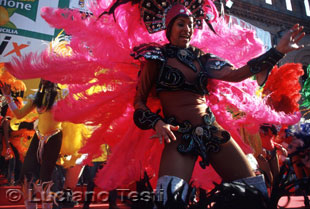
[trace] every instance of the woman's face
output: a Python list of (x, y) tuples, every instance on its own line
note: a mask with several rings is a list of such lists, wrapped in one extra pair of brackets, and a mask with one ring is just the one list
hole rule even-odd
[(194, 24), (193, 19), (192, 17), (188, 17), (180, 16), (174, 22), (172, 26), (170, 38), (170, 43), (173, 45), (183, 48), (187, 48), (189, 45), (192, 38), (193, 33), (194, 29)]

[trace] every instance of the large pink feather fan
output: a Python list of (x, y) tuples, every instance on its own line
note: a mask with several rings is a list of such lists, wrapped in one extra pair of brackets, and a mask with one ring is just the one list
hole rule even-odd
[[(92, 15), (86, 18), (77, 10), (66, 9), (42, 8), (41, 15), (52, 27), (63, 29), (71, 38), (67, 46), (71, 48), (72, 52), (69, 56), (63, 56), (55, 53), (49, 48), (43, 53), (31, 53), (20, 59), (14, 59), (7, 67), (12, 74), (21, 79), (37, 78), (38, 77), (68, 85), (70, 93), (64, 100), (58, 102), (53, 111), (56, 120), (88, 124), (94, 126), (94, 132), (80, 152), (89, 153), (88, 163), (93, 157), (100, 156), (100, 144), (107, 143), (111, 145), (112, 151), (108, 163), (100, 173), (97, 182), (99, 186), (108, 190), (130, 183), (142, 176), (142, 172), (145, 168), (149, 175), (154, 177), (152, 181), (156, 180), (162, 146), (157, 140), (150, 140), (149, 137), (153, 135), (154, 131), (142, 131), (135, 127), (132, 120), (133, 110), (132, 106), (140, 63), (132, 58), (130, 54), (133, 48), (141, 44), (155, 42), (159, 44), (164, 44), (168, 42), (163, 31), (150, 35), (140, 18), (139, 5), (129, 2), (120, 6), (114, 11), (114, 15), (103, 15), (99, 18), (102, 13), (109, 10), (116, 0), (99, 0), (90, 2), (88, 6)], [(211, 81), (210, 94), (207, 99), (219, 123), (226, 128), (246, 152), (251, 152), (250, 148), (243, 144), (238, 129), (241, 125), (249, 122), (253, 125), (248, 129), (257, 130), (257, 125), (263, 121), (279, 123), (293, 123), (299, 115), (288, 115), (277, 113), (266, 106), (263, 99), (258, 100), (255, 94), (256, 84), (250, 80), (237, 84), (215, 81)], [(255, 38), (255, 32), (234, 25), (229, 27), (223, 18), (219, 18), (212, 0), (206, 0), (211, 13), (215, 14), (215, 18), (211, 22), (217, 34), (213, 33), (204, 22), (203, 30), (196, 30), (191, 44), (203, 50), (217, 55), (228, 60), (238, 67), (243, 65), (250, 59), (264, 52), (262, 42)], [(203, 171), (196, 167), (193, 177), (197, 185), (207, 188), (212, 188), (212, 181), (220, 180), (213, 170)], [(245, 113), (245, 117), (237, 120), (232, 117), (227, 108), (234, 108)], [(152, 110), (158, 110), (160, 106), (156, 98), (150, 98), (148, 104)]]

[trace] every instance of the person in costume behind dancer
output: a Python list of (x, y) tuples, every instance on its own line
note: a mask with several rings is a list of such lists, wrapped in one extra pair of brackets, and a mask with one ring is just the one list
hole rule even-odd
[[(0, 133), (1, 145), (5, 149), (0, 148), (0, 152), (5, 158), (8, 162), (7, 177), (8, 182), (7, 185), (14, 185), (16, 180), (19, 176), (19, 165), (21, 165), (20, 158), (17, 147), (18, 143), (13, 137), (12, 132), (13, 131), (10, 126), (11, 121), (14, 117), (13, 113), (8, 108), (8, 104), (4, 95), (3, 96), (1, 92), (0, 98), (1, 118), (0, 129)], [(25, 84), (20, 80), (18, 80), (5, 70), (4, 63), (0, 63), (0, 81), (10, 85), (12, 90), (11, 95), (13, 99), (15, 104), (20, 108), (22, 107), (22, 99), (24, 92), (26, 88)]]
[[(21, 164), (19, 152), (17, 148), (18, 142), (12, 137), (14, 136), (13, 131), (10, 126), (11, 121), (14, 117), (13, 112), (8, 109), (8, 105), (4, 95), (3, 97), (1, 93), (2, 100), (4, 97), (4, 101), (1, 101), (1, 114), (2, 118), (0, 128), (0, 136), (1, 142), (4, 148), (0, 153), (7, 161), (8, 159), (7, 180), (8, 180), (7, 185), (14, 185), (16, 181), (18, 181)], [(25, 89), (25, 85), (22, 82), (14, 80), (17, 82), (10, 82), (13, 86), (14, 91), (12, 91), (12, 95), (13, 101), (17, 107), (22, 108), (22, 98), (24, 90), (18, 88), (18, 84), (22, 84), (21, 86)], [(4, 81), (4, 73), (0, 76), (0, 80)]]
[[(1, 91), (6, 97), (9, 107), (18, 119), (25, 116), (35, 108), (39, 114), (38, 123), (35, 129), (36, 133), (33, 138), (26, 154), (22, 168), (21, 179), (23, 186), (25, 204), (26, 208), (36, 208), (36, 203), (31, 201), (32, 196), (28, 196), (30, 187), (33, 186), (35, 191), (41, 192), (44, 191), (47, 196), (49, 194), (49, 190), (52, 184), (51, 177), (56, 162), (59, 154), (62, 142), (61, 122), (54, 121), (51, 110), (57, 99), (61, 97), (57, 84), (41, 79), (38, 90), (35, 96), (29, 99), (29, 100), (22, 109), (18, 109), (10, 95), (10, 86), (1, 84)], [(45, 202), (46, 198), (42, 196), (42, 208), (52, 208), (52, 202)], [(32, 184), (32, 180), (34, 180), (37, 179), (36, 184)]]
[[(296, 114), (299, 110), (299, 101), (301, 97), (300, 91), (301, 89), (300, 78), (304, 73), (304, 71), (301, 64), (295, 63), (288, 63), (279, 67), (275, 66), (270, 74), (266, 83), (263, 88), (262, 95), (265, 99), (267, 105), (278, 112), (283, 112), (287, 114)], [(259, 131), (260, 135), (261, 147), (256, 150), (256, 158), (260, 167), (265, 171), (265, 176), (270, 180), (271, 188), (273, 185), (273, 180), (278, 178), (278, 175), (280, 171), (280, 159), (285, 160), (288, 153), (286, 149), (281, 144), (282, 140), (281, 137), (286, 129), (287, 125), (262, 124)], [(286, 79), (279, 80), (279, 77), (288, 77), (291, 76), (289, 83)]]
[[(2, 150), (1, 155), (5, 157), (5, 160), (8, 160), (7, 181), (8, 181), (6, 185), (10, 186), (14, 185), (17, 180), (18, 182), (19, 173), (16, 171), (19, 171), (19, 165), (21, 165), (20, 157), (17, 148), (13, 145), (12, 140), (13, 140), (11, 135), (12, 131), (10, 128), (10, 122), (11, 118), (7, 115), (2, 122), (1, 129), (3, 129), (4, 134), (3, 141), (4, 146), (2, 147), (6, 148)], [(18, 103), (18, 107), (20, 103), (16, 102)], [(1, 134), (0, 137), (2, 138)]]
[(310, 120), (305, 120), (303, 117), (300, 122), (286, 130), (286, 135), (284, 139), (286, 143), (290, 159), (292, 163), (294, 171), (298, 180), (300, 180), (299, 186), (299, 190), (304, 197), (304, 203), (307, 208), (310, 204), (308, 196), (309, 192), (310, 170)]
[[(96, 187), (94, 180), (99, 169), (101, 169), (105, 165), (107, 160), (110, 153), (110, 149), (108, 145), (107, 144), (103, 144), (101, 145), (102, 155), (96, 158), (92, 159), (92, 164), (94, 165), (87, 165), (85, 169), (86, 174), (87, 178), (87, 189), (85, 197), (85, 201), (83, 205), (83, 209), (89, 209), (92, 202), (92, 200), (94, 193), (95, 185)], [(108, 201), (109, 203), (109, 209), (119, 209), (116, 202), (117, 200), (117, 190), (116, 190), (109, 191)]]
[(4, 97), (1, 93), (1, 104), (0, 133), (0, 156), (4, 157), (3, 158), (3, 159), (8, 160), (8, 165), (7, 174), (8, 185), (13, 184), (14, 184), (14, 177), (12, 178), (13, 171), (15, 166), (11, 166), (15, 163), (15, 160), (13, 152), (11, 147), (9, 143), (9, 130), (10, 118), (11, 117), (7, 116), (7, 112), (8, 106), (4, 98), (4, 101), (3, 99)]
[(277, 152), (281, 153), (282, 155), (286, 157), (287, 155), (287, 151), (281, 144), (277, 143), (277, 136), (279, 131), (277, 129), (274, 125), (264, 124), (260, 127), (260, 134), (262, 146), (262, 150), (261, 151), (256, 158), (257, 161), (260, 168), (264, 171), (265, 179), (268, 179), (267, 184), (271, 188), (275, 180), (278, 176), (280, 171), (280, 164), (278, 154)]
[[(288, 52), (302, 48), (298, 43), (305, 35), (302, 31), (303, 27), (296, 24), (283, 37), (277, 46), (264, 54), (250, 61), (243, 67), (236, 69), (228, 62), (211, 54), (205, 54), (200, 50), (190, 45), (194, 30), (194, 25), (200, 20), (185, 6), (181, 4), (173, 4), (170, 9), (165, 10), (165, 19), (166, 35), (170, 43), (160, 48), (143, 47), (135, 47), (135, 58), (145, 57), (139, 77), (136, 94), (134, 100), (134, 123), (143, 130), (154, 129), (157, 137), (166, 143), (162, 153), (158, 177), (157, 190), (161, 188), (166, 191), (170, 181), (172, 193), (183, 185), (186, 185), (181, 197), (185, 200), (187, 188), (198, 156), (202, 158), (200, 165), (204, 168), (210, 164), (222, 178), (225, 182), (241, 181), (254, 186), (265, 195), (267, 195), (266, 187), (262, 176), (256, 176), (250, 167), (245, 155), (227, 131), (220, 127), (206, 103), (205, 96), (208, 92), (206, 88), (208, 79), (212, 78), (232, 82), (239, 82), (256, 74), (259, 85), (263, 84), (273, 66)], [(157, 114), (152, 112), (147, 105), (147, 99), (154, 86), (162, 106), (164, 118)], [(150, 24), (150, 30), (155, 28), (157, 24)], [(145, 17), (144, 21), (152, 20), (149, 14), (149, 18)], [(164, 197), (164, 202), (168, 199), (165, 192)], [(145, 1), (142, 5), (149, 6)]]

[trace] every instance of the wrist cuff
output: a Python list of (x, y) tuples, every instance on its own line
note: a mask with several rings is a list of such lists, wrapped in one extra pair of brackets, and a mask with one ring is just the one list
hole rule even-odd
[(133, 118), (136, 125), (138, 127), (143, 130), (151, 129), (152, 128), (154, 129), (157, 122), (157, 121), (162, 120), (163, 120), (161, 116), (150, 111), (151, 110), (136, 109), (134, 113), (134, 117)]
[(273, 67), (273, 66), (277, 64), (278, 61), (284, 57), (284, 54), (283, 54), (274, 48), (271, 48), (270, 50), (258, 57), (250, 60), (247, 64), (250, 68), (250, 71), (254, 74), (256, 74), (262, 71), (262, 70), (266, 70), (270, 71)]

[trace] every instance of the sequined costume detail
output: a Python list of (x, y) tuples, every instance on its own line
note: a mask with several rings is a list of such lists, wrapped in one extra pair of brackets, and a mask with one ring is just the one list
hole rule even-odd
[(197, 126), (193, 126), (189, 121), (185, 121), (181, 123), (177, 122), (174, 117), (167, 118), (167, 123), (180, 126), (178, 132), (182, 134), (182, 143), (178, 145), (177, 150), (181, 153), (185, 153), (183, 154), (189, 153), (200, 156), (202, 159), (199, 163), (202, 168), (204, 168), (209, 165), (209, 161), (207, 157), (210, 152), (220, 152), (220, 145), (226, 143), (230, 138), (230, 134), (226, 131), (219, 129), (213, 125), (215, 118), (212, 112), (207, 108), (207, 114), (203, 116), (204, 124)]
[[(157, 60), (163, 63), (160, 70), (159, 77), (157, 82), (156, 87), (157, 92), (165, 90), (168, 91), (186, 90), (202, 95), (208, 94), (207, 88), (207, 84), (208, 78), (212, 78), (212, 71), (219, 71), (225, 66), (231, 66), (230, 63), (217, 57), (217, 56), (211, 54), (207, 54), (203, 55), (202, 51), (194, 47), (184, 48), (179, 48), (168, 44), (164, 46), (161, 46), (157, 44), (146, 44), (136, 47), (131, 55), (136, 59), (143, 58), (151, 60)], [(185, 77), (182, 72), (178, 69), (171, 66), (167, 64), (167, 58), (175, 58), (183, 64), (188, 67), (195, 72), (197, 72), (197, 78), (195, 82), (191, 83), (186, 81)], [(199, 64), (200, 72), (194, 64), (195, 60)]]

